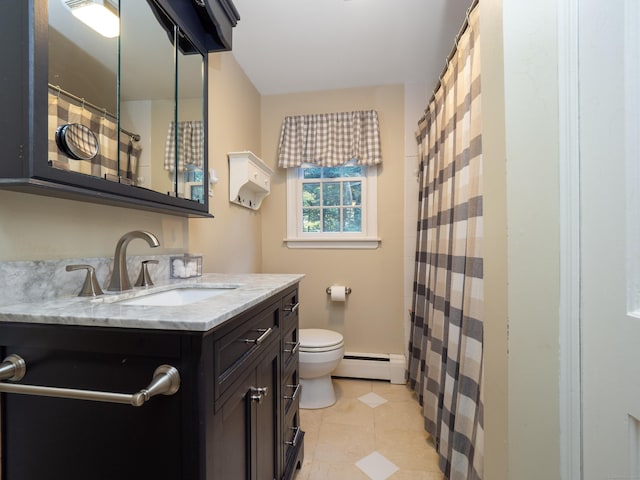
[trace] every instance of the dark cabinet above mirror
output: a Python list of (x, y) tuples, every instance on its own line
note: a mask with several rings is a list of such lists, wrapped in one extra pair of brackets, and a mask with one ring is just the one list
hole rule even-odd
[[(191, 216), (208, 216), (207, 111), (207, 52), (231, 49), (231, 31), (240, 18), (231, 0), (1, 0), (0, 5), (0, 57), (4, 65), (0, 77), (0, 97), (3, 113), (0, 118), (0, 188)], [(112, 25), (112, 31), (98, 33), (78, 8), (101, 8), (112, 20), (98, 20), (98, 27)]]
[(236, 25), (240, 18), (232, 0), (155, 0), (159, 5), (174, 18), (180, 18), (182, 27), (189, 37), (196, 40), (198, 49), (208, 51), (223, 51), (232, 49), (232, 30)]

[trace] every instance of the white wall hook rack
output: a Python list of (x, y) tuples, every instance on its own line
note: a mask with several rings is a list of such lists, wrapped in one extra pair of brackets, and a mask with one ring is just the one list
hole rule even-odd
[(263, 200), (270, 192), (270, 179), (273, 172), (264, 162), (249, 151), (233, 152), (228, 153), (229, 163), (229, 201), (250, 209), (258, 210)]

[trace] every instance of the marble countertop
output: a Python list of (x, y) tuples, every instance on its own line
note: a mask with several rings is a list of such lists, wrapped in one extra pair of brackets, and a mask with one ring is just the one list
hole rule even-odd
[[(109, 327), (116, 328), (132, 328), (204, 332), (216, 327), (240, 313), (299, 282), (305, 276), (300, 274), (206, 274), (201, 277), (184, 280), (172, 280), (165, 282), (157, 282), (153, 287), (136, 287), (132, 290), (121, 294), (108, 293), (99, 297), (74, 297), (68, 296), (46, 301), (14, 304), (0, 307), (0, 322)], [(225, 287), (230, 289), (212, 298), (181, 306), (153, 306), (123, 305), (120, 301), (172, 289), (178, 286), (191, 286), (202, 288), (209, 287)]]

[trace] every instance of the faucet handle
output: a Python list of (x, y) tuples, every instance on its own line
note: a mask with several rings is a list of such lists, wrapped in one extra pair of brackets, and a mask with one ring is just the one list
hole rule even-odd
[(85, 264), (74, 264), (72, 265), (66, 265), (66, 271), (68, 272), (78, 270), (87, 270), (87, 271), (84, 283), (78, 296), (98, 296), (103, 294), (103, 292), (96, 277), (95, 273), (95, 269), (93, 266)]
[(157, 260), (145, 260), (141, 262), (141, 269), (137, 280), (134, 286), (152, 286), (154, 285), (149, 274), (147, 264), (157, 264), (160, 262)]

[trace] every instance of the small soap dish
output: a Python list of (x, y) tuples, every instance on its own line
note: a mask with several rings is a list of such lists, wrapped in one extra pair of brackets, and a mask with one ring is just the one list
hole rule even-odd
[(170, 279), (182, 279), (202, 276), (203, 257), (200, 255), (195, 255), (185, 254), (181, 256), (174, 256), (170, 257)]

